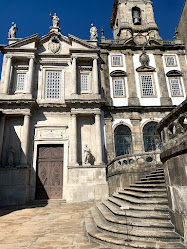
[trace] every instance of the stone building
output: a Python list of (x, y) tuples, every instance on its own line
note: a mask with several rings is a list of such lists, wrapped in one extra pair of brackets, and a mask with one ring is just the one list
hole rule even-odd
[[(62, 34), (59, 27), (59, 19), (57, 15), (51, 16), (53, 23), (48, 34), (40, 38), (37, 34), (21, 39), (16, 37), (16, 27), (14, 23), (9, 32), (9, 45), (1, 46), (1, 50), (4, 55), (0, 89), (1, 110), (0, 137), (0, 182), (1, 186), (0, 205), (20, 203), (37, 199), (63, 199), (68, 202), (87, 201), (99, 201), (108, 197), (108, 184), (106, 178), (106, 165), (124, 156), (154, 153), (159, 155), (160, 139), (156, 131), (158, 122), (186, 98), (187, 90), (187, 67), (184, 46), (179, 39), (171, 41), (163, 41), (158, 32), (158, 28), (155, 22), (152, 4), (152, 0), (115, 0), (113, 5), (111, 23), (114, 39), (105, 39), (103, 29), (100, 43), (97, 45), (98, 36), (96, 27), (92, 26), (90, 30), (90, 40), (83, 40), (71, 35), (67, 37)], [(132, 183), (144, 171), (141, 167), (133, 176), (125, 175), (125, 185)]]
[(1, 130), (0, 143), (1, 165), (0, 174), (1, 190), (0, 205), (20, 203), (36, 199), (63, 199), (67, 201), (92, 201), (106, 198), (108, 189), (106, 178), (106, 166), (104, 162), (103, 130), (104, 128), (102, 108), (104, 101), (100, 94), (99, 51), (97, 44), (97, 30), (92, 24), (90, 40), (84, 41), (72, 35), (67, 37), (61, 34), (59, 26), (59, 19), (55, 13), (51, 18), (53, 23), (49, 33), (41, 38), (37, 34), (21, 39), (15, 37), (15, 23), (9, 32), (9, 44), (0, 48), (4, 56), (3, 62), (0, 99), (1, 99)]
[(182, 10), (178, 25), (176, 31), (176, 36), (180, 38), (185, 45), (187, 49), (187, 38), (186, 33), (187, 33), (186, 29), (187, 21), (187, 4), (186, 0), (184, 2), (183, 10)]

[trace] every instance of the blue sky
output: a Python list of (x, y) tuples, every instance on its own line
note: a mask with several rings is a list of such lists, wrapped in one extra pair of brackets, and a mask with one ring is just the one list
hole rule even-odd
[[(47, 0), (34, 0), (30, 1), (20, 0), (15, 1), (11, 0), (8, 1), (2, 0), (1, 5), (1, 10), (0, 21), (1, 25), (0, 32), (0, 44), (7, 44), (8, 31), (11, 26), (12, 20), (16, 23), (18, 27), (17, 37), (22, 38), (34, 34), (39, 33), (40, 36), (47, 34), (52, 23), (49, 14), (56, 12), (61, 21), (60, 24), (62, 34), (65, 35), (72, 34), (83, 39), (89, 39), (89, 30), (92, 22), (100, 31), (102, 25), (104, 28), (106, 38), (112, 38), (112, 31), (110, 28), (110, 19), (112, 10), (113, 0), (96, 0), (92, 1), (86, 0), (79, 1), (75, 0), (68, 1), (62, 0), (51, 1)], [(174, 29), (177, 25), (184, 2), (184, 0), (153, 0), (153, 4), (156, 22), (160, 30), (160, 34), (163, 39), (173, 39), (174, 33)], [(0, 66), (1, 68), (2, 55), (0, 58)]]

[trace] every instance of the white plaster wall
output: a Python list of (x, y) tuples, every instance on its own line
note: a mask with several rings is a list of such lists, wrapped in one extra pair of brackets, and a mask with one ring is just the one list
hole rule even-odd
[(126, 123), (128, 127), (128, 124), (131, 128), (132, 126), (130, 119), (114, 119), (113, 124), (112, 122), (112, 127), (113, 127), (118, 124), (120, 124), (120, 122), (123, 122), (124, 126)]
[[(141, 94), (141, 90), (140, 83), (139, 74), (136, 70), (137, 68), (141, 66), (141, 64), (139, 60), (140, 56), (140, 54), (134, 54), (133, 59), (134, 63), (135, 75), (136, 85), (137, 91), (137, 95), (140, 100), (140, 105), (143, 106), (160, 106), (160, 93), (157, 74), (156, 72), (153, 72), (154, 80), (155, 84), (154, 89), (155, 92), (156, 90), (156, 96), (155, 98), (145, 97), (142, 98)], [(152, 54), (148, 54), (150, 60), (150, 64), (149, 65), (155, 68), (156, 68), (156, 64), (155, 62), (154, 55)]]
[[(114, 71), (117, 70), (121, 70), (126, 72), (126, 67), (125, 56), (122, 54), (109, 54), (108, 58), (109, 68), (109, 74)], [(127, 81), (127, 77), (124, 77), (124, 78), (125, 87), (126, 97), (121, 97), (123, 98), (119, 97), (114, 97), (113, 90), (113, 86), (112, 77), (110, 77), (110, 85), (111, 93), (111, 97), (113, 101), (113, 105), (116, 106), (128, 106), (128, 90)], [(121, 67), (113, 67), (111, 61), (112, 56), (114, 56), (115, 55), (121, 55), (122, 57), (123, 66)]]
[[(164, 54), (162, 57), (164, 68), (165, 74), (166, 74), (170, 71), (172, 70), (176, 70), (181, 71), (181, 69), (178, 56), (177, 54), (172, 54), (173, 53), (169, 54)], [(183, 78), (181, 77), (180, 76), (181, 82), (181, 84), (184, 97), (172, 97), (171, 92), (170, 86), (169, 83), (169, 79), (166, 75), (166, 80), (168, 89), (169, 95), (170, 96), (172, 100), (172, 104), (174, 105), (178, 105), (184, 101), (186, 97), (184, 86)], [(177, 64), (177, 66), (173, 66), (173, 67), (171, 66), (167, 67), (166, 65), (165, 56), (168, 55), (166, 56), (171, 55), (175, 55)]]

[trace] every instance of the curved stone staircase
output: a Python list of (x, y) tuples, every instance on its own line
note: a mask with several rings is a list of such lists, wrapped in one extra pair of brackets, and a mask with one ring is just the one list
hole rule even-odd
[[(121, 248), (130, 249), (134, 248), (143, 249), (163, 249), (167, 248), (172, 249), (182, 249), (186, 248), (182, 243), (180, 236), (176, 233), (173, 225), (170, 220), (168, 209), (167, 195), (163, 169), (159, 169), (156, 171), (152, 172), (144, 178), (127, 188), (117, 194), (115, 194), (106, 201), (99, 203), (85, 213), (85, 222), (88, 235), (92, 240), (100, 244), (102, 248)], [(120, 207), (130, 208), (126, 210), (120, 209)]]

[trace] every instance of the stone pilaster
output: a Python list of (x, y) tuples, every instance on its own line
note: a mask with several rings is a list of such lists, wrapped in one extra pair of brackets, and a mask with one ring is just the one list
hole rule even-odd
[(172, 101), (170, 97), (169, 96), (168, 88), (167, 86), (165, 73), (164, 68), (162, 57), (162, 54), (158, 52), (158, 53), (153, 54), (155, 55), (156, 68), (157, 72), (158, 80), (160, 91), (161, 96), (160, 99), (161, 106), (170, 106), (172, 105)]
[(130, 106), (140, 106), (139, 99), (137, 96), (137, 90), (136, 85), (135, 74), (133, 58), (133, 54), (131, 52), (127, 52), (125, 56), (126, 60), (127, 79), (128, 87), (128, 91), (129, 95), (128, 104)]
[(32, 86), (34, 74), (34, 58), (30, 58), (29, 64), (28, 77), (28, 81), (26, 87), (26, 93), (28, 94), (32, 94)]
[(95, 130), (96, 138), (96, 158), (95, 165), (99, 165), (103, 164), (102, 155), (102, 143), (101, 128), (101, 114), (96, 114), (95, 117), (95, 124), (96, 132)]
[(1, 157), (2, 153), (3, 141), (4, 134), (5, 120), (5, 116), (2, 116), (0, 119), (0, 166), (1, 164)]
[(25, 115), (24, 118), (23, 126), (22, 131), (21, 143), (22, 151), (23, 152), (21, 157), (21, 161), (20, 162), (21, 166), (27, 166), (28, 154), (29, 143), (30, 127), (30, 115)]
[(98, 63), (97, 65), (98, 56), (94, 56), (93, 59), (93, 93), (95, 94), (99, 94), (99, 90), (98, 79)]
[(144, 152), (143, 138), (142, 140), (143, 135), (141, 131), (140, 126), (141, 118), (137, 118), (139, 117), (130, 119), (133, 126), (132, 131), (132, 137), (133, 149), (133, 153), (135, 154)]
[(110, 161), (116, 156), (114, 156), (115, 154), (115, 148), (113, 135), (112, 124), (112, 118), (105, 118), (105, 128), (106, 144), (107, 156), (107, 160)]
[(71, 164), (72, 166), (76, 166), (78, 165), (77, 158), (77, 116), (76, 114), (72, 114), (71, 119)]
[(182, 52), (178, 54), (179, 61), (182, 75), (183, 79), (184, 85), (186, 95), (187, 97), (187, 63), (185, 58), (185, 54)]
[(77, 58), (76, 56), (72, 56), (72, 94), (77, 94)]
[(3, 94), (9, 94), (9, 88), (10, 84), (11, 72), (12, 60), (12, 56), (7, 56), (8, 59), (7, 60), (6, 71), (4, 81)]

